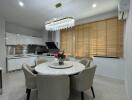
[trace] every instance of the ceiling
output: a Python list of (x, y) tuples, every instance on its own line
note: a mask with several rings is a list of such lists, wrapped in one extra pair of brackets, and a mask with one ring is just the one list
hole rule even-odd
[[(20, 0), (24, 2), (24, 7), (20, 7), (18, 4), (18, 0), (0, 0), (0, 16), (4, 17), (8, 22), (13, 23), (27, 27), (35, 29), (42, 29), (44, 26), (45, 21), (50, 20), (48, 19), (64, 16), (70, 16), (75, 18), (76, 20), (88, 17), (102, 13), (103, 13), (117, 9), (118, 1), (119, 0)], [(60, 2), (64, 5), (60, 8), (56, 9), (54, 5), (59, 2)], [(92, 8), (92, 4), (96, 2), (97, 6), (96, 8)]]

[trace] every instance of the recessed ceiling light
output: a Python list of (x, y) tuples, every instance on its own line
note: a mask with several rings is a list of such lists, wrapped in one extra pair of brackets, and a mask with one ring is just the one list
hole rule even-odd
[(22, 8), (24, 5), (25, 4), (21, 1), (19, 1), (19, 4)]
[(97, 6), (95, 2), (92, 6), (93, 8), (97, 8), (95, 7)]

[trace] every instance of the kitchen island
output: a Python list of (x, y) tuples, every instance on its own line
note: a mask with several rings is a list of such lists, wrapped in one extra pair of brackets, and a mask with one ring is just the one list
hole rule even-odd
[(8, 55), (6, 59), (7, 65), (7, 72), (18, 70), (20, 70), (22, 68), (22, 64), (28, 64), (30, 66), (35, 66), (36, 65), (35, 62), (38, 57), (42, 57), (46, 60), (49, 61), (53, 61), (55, 59), (54, 56), (47, 56), (46, 54), (42, 55), (28, 54), (26, 55)]

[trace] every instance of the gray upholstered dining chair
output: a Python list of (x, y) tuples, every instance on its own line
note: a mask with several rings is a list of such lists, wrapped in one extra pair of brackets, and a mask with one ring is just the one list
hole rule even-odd
[(94, 91), (92, 86), (93, 84), (93, 80), (96, 68), (96, 65), (93, 66), (88, 68), (87, 68), (83, 71), (76, 75), (71, 76), (71, 89), (77, 90), (77, 91), (81, 92), (81, 99), (84, 100), (84, 91), (90, 89), (91, 88), (94, 99), (95, 97)]
[(27, 99), (28, 100), (30, 99), (30, 94), (32, 89), (36, 89), (37, 85), (36, 84), (36, 75), (32, 73), (31, 69), (30, 71), (30, 66), (29, 66), (25, 64), (23, 64), (22, 67), (25, 77), (25, 83), (26, 87)]
[(84, 58), (82, 58), (79, 62), (85, 66), (86, 68), (90, 67), (90, 66), (92, 59)]
[(69, 89), (70, 85), (69, 87), (70, 82), (69, 81), (69, 77), (67, 76), (53, 76), (41, 75), (37, 75), (37, 82), (38, 96), (38, 100), (68, 100), (69, 98)]
[(37, 65), (47, 62), (47, 60), (42, 57), (38, 57), (35, 61), (36, 66)]

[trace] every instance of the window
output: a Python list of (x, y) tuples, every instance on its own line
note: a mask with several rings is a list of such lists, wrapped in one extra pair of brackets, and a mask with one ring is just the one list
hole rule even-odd
[(109, 19), (103, 20), (95, 22), (85, 24), (76, 26), (74, 28), (62, 30), (61, 33), (61, 50), (63, 50), (70, 55), (76, 56), (79, 57), (89, 57), (93, 56), (108, 57), (122, 57), (123, 53), (123, 32), (124, 26), (123, 21), (119, 21), (118, 18), (111, 18)]

